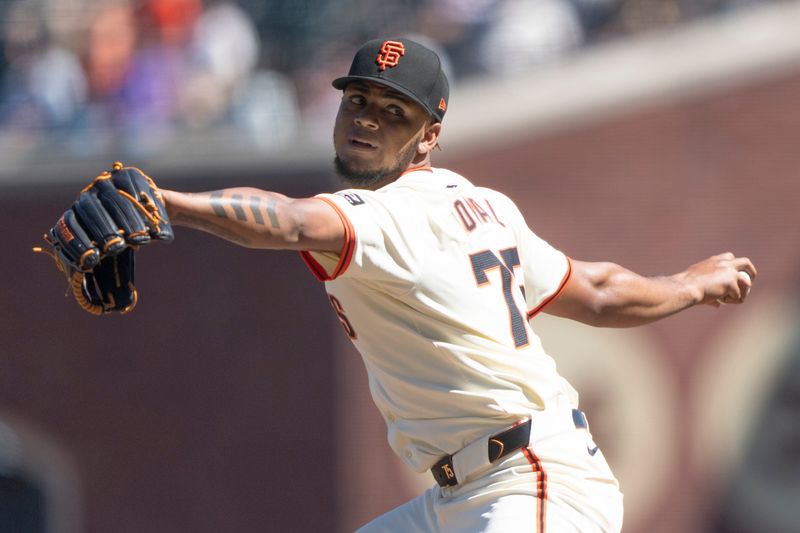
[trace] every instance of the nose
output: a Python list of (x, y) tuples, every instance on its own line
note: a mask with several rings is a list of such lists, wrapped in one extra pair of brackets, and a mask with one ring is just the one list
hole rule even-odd
[(366, 106), (360, 110), (360, 112), (355, 115), (354, 120), (355, 124), (361, 127), (374, 130), (378, 129), (379, 125), (374, 115), (374, 111), (372, 106)]

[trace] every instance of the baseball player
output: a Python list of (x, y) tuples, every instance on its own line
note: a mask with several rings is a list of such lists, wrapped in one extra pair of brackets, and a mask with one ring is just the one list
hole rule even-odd
[(612, 263), (590, 263), (571, 259), (531, 231), (516, 205), (502, 193), (475, 185), (459, 174), (431, 166), (431, 154), (438, 143), (449, 101), (448, 83), (436, 53), (410, 39), (371, 40), (357, 51), (348, 74), (332, 82), (343, 95), (334, 128), (335, 166), (348, 189), (301, 200), (251, 188), (232, 188), (203, 194), (157, 190), (172, 224), (196, 228), (248, 247), (298, 250), (314, 276), (324, 283), (333, 309), (344, 330), (364, 358), (373, 400), (386, 422), (389, 445), (413, 471), (431, 471), (435, 483), (424, 494), (363, 526), (361, 532), (616, 532), (621, 529), (623, 509), (618, 483), (590, 434), (588, 421), (578, 407), (578, 394), (561, 376), (527, 321), (542, 311), (597, 326), (627, 327), (647, 323), (699, 304), (742, 303), (757, 273), (751, 261), (728, 253), (710, 257), (673, 276), (643, 277)]

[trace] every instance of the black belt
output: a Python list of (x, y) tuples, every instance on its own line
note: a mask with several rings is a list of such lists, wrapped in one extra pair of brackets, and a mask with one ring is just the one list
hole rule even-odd
[[(529, 444), (531, 425), (531, 421), (527, 420), (521, 423), (490, 437), (488, 441), (488, 459), (491, 464), (499, 459)], [(453, 465), (453, 455), (447, 455), (434, 465), (431, 469), (432, 474), (439, 486), (444, 487), (457, 485), (459, 482), (456, 477)]]

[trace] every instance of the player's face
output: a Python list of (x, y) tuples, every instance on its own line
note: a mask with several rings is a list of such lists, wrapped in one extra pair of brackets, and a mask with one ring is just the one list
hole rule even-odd
[(438, 124), (433, 123), (430, 116), (421, 106), (394, 90), (379, 84), (354, 82), (345, 87), (334, 129), (335, 164), (338, 174), (346, 181), (357, 187), (376, 188), (390, 182), (411, 166), (425, 161), (429, 152), (420, 150), (420, 145), (432, 126), (438, 132)]

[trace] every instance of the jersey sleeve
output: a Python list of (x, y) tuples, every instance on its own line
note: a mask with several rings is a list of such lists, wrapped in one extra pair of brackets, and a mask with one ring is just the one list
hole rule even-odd
[(402, 247), (386, 244), (393, 240), (392, 221), (386, 214), (379, 201), (371, 191), (344, 190), (333, 194), (320, 194), (315, 197), (333, 207), (342, 222), (345, 233), (345, 241), (340, 252), (301, 251), (301, 258), (319, 281), (329, 281), (346, 276), (379, 277), (382, 272), (398, 268), (395, 256)]
[(528, 319), (532, 318), (558, 297), (569, 283), (572, 271), (571, 261), (565, 254), (551, 245), (532, 231), (528, 226), (517, 206), (507, 197), (500, 195), (510, 216), (516, 233), (521, 265), (523, 271), (526, 303)]
[(338, 202), (329, 194), (322, 194), (315, 197), (331, 206), (336, 212), (343, 226), (344, 232), (344, 243), (341, 251), (337, 253), (325, 252), (300, 251), (301, 257), (314, 276), (320, 281), (329, 281), (337, 278), (347, 270), (352, 259), (356, 246), (356, 234), (352, 222)]
[(521, 249), (520, 254), (525, 280), (525, 296), (528, 309), (527, 314), (528, 319), (532, 318), (558, 297), (568, 285), (572, 271), (571, 260), (564, 254), (539, 237), (527, 227), (520, 243)]

